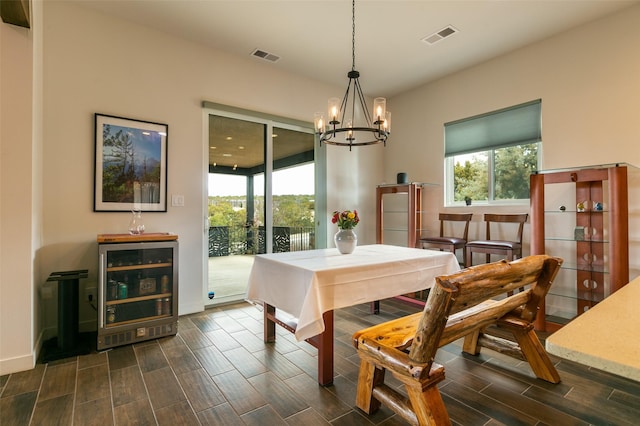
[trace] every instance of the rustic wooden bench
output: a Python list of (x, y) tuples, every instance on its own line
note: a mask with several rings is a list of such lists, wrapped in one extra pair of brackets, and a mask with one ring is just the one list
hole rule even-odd
[[(535, 255), (509, 262), (505, 260), (472, 267), (451, 275), (438, 277), (429, 295), (423, 312), (393, 320), (356, 332), (352, 338), (361, 359), (355, 405), (368, 414), (375, 412), (383, 403), (411, 424), (418, 425), (451, 425), (450, 420), (437, 386), (445, 377), (443, 366), (433, 362), (437, 348), (464, 337), (463, 351), (477, 356), (483, 346), (527, 361), (537, 378), (553, 383), (560, 383), (560, 377), (535, 333), (533, 322), (540, 307), (563, 260), (545, 255)], [(405, 385), (407, 396), (386, 385), (384, 379), (387, 369)], [(489, 325), (513, 333), (515, 341), (489, 334)], [(513, 291), (522, 288), (518, 293)]]

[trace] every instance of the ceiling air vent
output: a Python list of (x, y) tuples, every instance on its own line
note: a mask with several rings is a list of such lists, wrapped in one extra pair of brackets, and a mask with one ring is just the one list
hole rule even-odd
[(421, 39), (424, 42), (430, 45), (432, 45), (458, 32), (456, 28), (450, 25), (436, 32)]
[(281, 58), (278, 56), (270, 53), (259, 49), (255, 49), (252, 53), (251, 55), (258, 58), (271, 62), (276, 62)]

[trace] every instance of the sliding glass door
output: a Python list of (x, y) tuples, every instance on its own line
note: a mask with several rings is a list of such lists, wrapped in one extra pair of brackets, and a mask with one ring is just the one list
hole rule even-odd
[(223, 110), (212, 110), (208, 116), (208, 154), (207, 207), (208, 245), (207, 261), (208, 271), (207, 304), (227, 303), (244, 298), (254, 254), (312, 249), (315, 243), (315, 190), (314, 137), (312, 128), (277, 121), (256, 115), (231, 113)]

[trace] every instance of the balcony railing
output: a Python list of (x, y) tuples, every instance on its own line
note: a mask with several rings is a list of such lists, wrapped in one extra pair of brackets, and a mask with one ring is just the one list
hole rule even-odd
[[(225, 226), (211, 226), (209, 230), (209, 257), (249, 254), (259, 254), (266, 253), (265, 227)], [(284, 252), (310, 250), (315, 248), (315, 238), (314, 229), (310, 227), (289, 227), (275, 226), (273, 230), (273, 252)]]

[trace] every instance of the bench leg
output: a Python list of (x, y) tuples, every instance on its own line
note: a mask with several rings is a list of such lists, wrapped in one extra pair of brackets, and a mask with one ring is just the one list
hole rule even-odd
[(478, 355), (480, 352), (480, 348), (478, 345), (478, 340), (481, 330), (477, 329), (464, 337), (463, 346), (462, 348), (463, 352), (467, 353), (471, 355)]
[(371, 414), (378, 410), (382, 404), (377, 400), (373, 397), (373, 391), (374, 387), (384, 383), (385, 371), (384, 369), (379, 369), (372, 363), (361, 358), (359, 373), (356, 400), (356, 406), (366, 413)]
[(512, 330), (523, 354), (536, 376), (540, 379), (553, 383), (559, 383), (561, 379), (556, 369), (534, 331), (532, 328), (528, 330), (516, 328)]
[(419, 425), (447, 426), (451, 424), (449, 416), (436, 383), (431, 383), (422, 391), (423, 384), (416, 381), (414, 386), (405, 383), (410, 402), (417, 419)]

